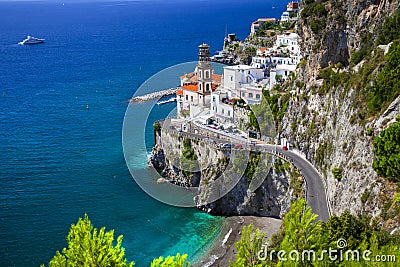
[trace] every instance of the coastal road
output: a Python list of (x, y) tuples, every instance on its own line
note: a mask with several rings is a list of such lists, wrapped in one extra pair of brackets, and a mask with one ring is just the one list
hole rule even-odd
[[(248, 140), (232, 135), (228, 135), (224, 132), (219, 130), (212, 130), (205, 126), (199, 125), (195, 125), (209, 132), (217, 132), (222, 136), (227, 135), (226, 137), (231, 139), (231, 141), (236, 140), (237, 143), (241, 143), (244, 149), (263, 152), (274, 155), (277, 154), (294, 165), (301, 173), (305, 178), (307, 189), (306, 199), (308, 205), (312, 208), (313, 212), (319, 216), (318, 219), (326, 222), (329, 219), (330, 215), (323, 178), (309, 161), (295, 152), (288, 150), (283, 150), (281, 146), (269, 144), (263, 142), (259, 140), (254, 145), (250, 144)], [(181, 134), (201, 139), (204, 139), (204, 136), (197, 134), (182, 132)], [(214, 138), (209, 138), (219, 143), (225, 143), (230, 141)]]
[(322, 179), (323, 179), (310, 162), (296, 153), (289, 150), (283, 150), (281, 146), (265, 144), (258, 144), (255, 149), (271, 154), (279, 153), (284, 156), (291, 160), (292, 164), (294, 164), (304, 177), (306, 181), (307, 189), (307, 204), (312, 208), (313, 212), (319, 216), (318, 219), (326, 222), (329, 218), (330, 214), (327, 202), (325, 187)]

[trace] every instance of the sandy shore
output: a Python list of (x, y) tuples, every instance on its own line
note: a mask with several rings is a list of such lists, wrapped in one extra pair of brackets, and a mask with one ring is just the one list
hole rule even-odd
[(232, 217), (228, 217), (224, 223), (223, 228), (220, 235), (200, 261), (194, 264), (194, 267), (225, 267), (229, 266), (229, 262), (235, 259), (236, 251), (235, 244), (241, 237), (241, 230), (243, 226), (253, 224), (254, 228), (259, 228), (262, 232), (266, 233), (266, 237), (271, 237), (275, 233), (279, 231), (282, 221), (278, 219), (266, 217), (244, 216), (236, 216)]

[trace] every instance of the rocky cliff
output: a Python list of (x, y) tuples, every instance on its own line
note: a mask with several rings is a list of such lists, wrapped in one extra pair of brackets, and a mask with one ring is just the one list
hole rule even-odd
[[(246, 173), (241, 175), (240, 179), (227, 194), (215, 201), (208, 203), (213, 190), (223, 187), (219, 183), (219, 176), (225, 172), (225, 177), (233, 177), (226, 173), (233, 160), (230, 150), (219, 149), (214, 143), (205, 139), (198, 139), (184, 133), (174, 132), (163, 129), (157, 133), (157, 143), (154, 147), (150, 158), (150, 162), (168, 182), (190, 187), (199, 187), (199, 194), (195, 201), (198, 208), (211, 214), (227, 216), (236, 215), (252, 215), (280, 217), (287, 211), (293, 198), (296, 198), (302, 194), (304, 185), (302, 177), (291, 167), (278, 162), (273, 168), (261, 177), (263, 183), (255, 190), (251, 190), (251, 180)], [(193, 159), (190, 171), (185, 168), (184, 155), (188, 156)]]
[[(282, 130), (280, 134), (305, 153), (324, 176), (328, 186), (328, 195), (333, 213), (338, 215), (348, 208), (353, 214), (366, 213), (377, 218), (389, 229), (394, 229), (399, 222), (399, 217), (383, 215), (383, 206), (388, 200), (392, 200), (396, 186), (377, 176), (371, 165), (374, 157), (373, 148), (374, 137), (391, 124), (400, 113), (400, 96), (382, 106), (380, 111), (371, 114), (366, 105), (365, 87), (373, 86), (374, 78), (381, 68), (375, 66), (384, 65), (384, 51), (379, 51), (373, 44), (385, 19), (393, 14), (399, 7), (399, 1), (340, 0), (336, 1), (318, 1), (304, 0), (302, 14), (297, 25), (297, 31), (301, 48), (306, 58), (299, 64), (297, 76), (285, 85), (287, 91), (291, 91), (292, 95), (287, 110), (280, 126)], [(356, 64), (351, 60), (362, 52), (365, 58)], [(372, 80), (366, 85), (362, 85), (365, 77)]]

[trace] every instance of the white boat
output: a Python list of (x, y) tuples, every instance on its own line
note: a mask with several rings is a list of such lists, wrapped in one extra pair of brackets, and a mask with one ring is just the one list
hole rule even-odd
[(27, 38), (17, 44), (24, 45), (28, 45), (44, 43), (45, 39), (36, 38), (28, 35)]

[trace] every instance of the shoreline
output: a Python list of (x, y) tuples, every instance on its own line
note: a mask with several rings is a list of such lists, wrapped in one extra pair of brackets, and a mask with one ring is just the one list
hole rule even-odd
[(265, 232), (265, 237), (268, 238), (280, 230), (282, 220), (270, 217), (242, 216), (233, 216), (231, 217), (227, 217), (219, 235), (202, 257), (198, 261), (193, 263), (193, 267), (210, 267), (229, 266), (230, 261), (234, 260), (237, 252), (234, 244), (241, 239), (241, 231), (242, 227), (253, 223), (254, 229), (259, 228), (261, 232)]

